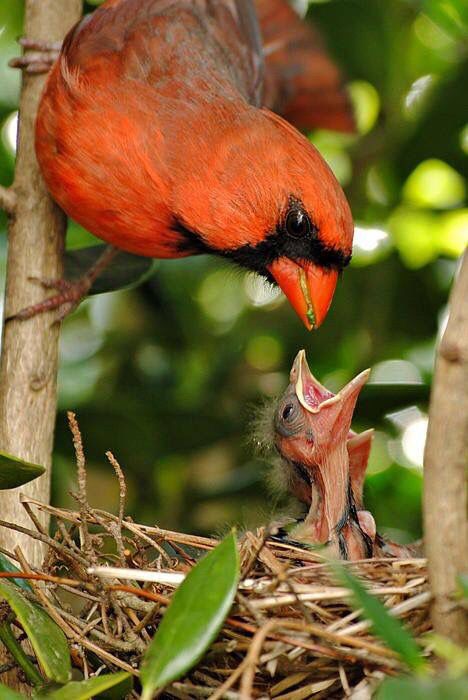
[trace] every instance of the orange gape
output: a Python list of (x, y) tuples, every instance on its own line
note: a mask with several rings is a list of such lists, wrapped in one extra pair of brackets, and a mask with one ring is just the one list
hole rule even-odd
[(98, 237), (124, 250), (149, 257), (174, 258), (201, 253), (220, 255), (279, 284), (308, 328), (319, 326), (329, 309), (339, 272), (350, 260), (353, 233), (352, 216), (341, 188), (319, 153), (294, 127), (268, 108), (281, 113), (298, 125), (353, 130), (350, 108), (336, 69), (318, 42), (315, 31), (301, 22), (285, 0), (203, 0), (109, 0), (69, 32), (46, 86), (38, 114), (36, 141), (37, 156), (50, 192), (65, 212)]

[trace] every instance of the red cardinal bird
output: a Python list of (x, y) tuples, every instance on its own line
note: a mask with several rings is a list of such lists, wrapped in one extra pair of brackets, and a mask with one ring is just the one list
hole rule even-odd
[(266, 107), (278, 110), (299, 125), (353, 130), (351, 112), (336, 69), (320, 46), (314, 30), (303, 24), (284, 0), (232, 0), (109, 0), (77, 24), (66, 37), (58, 60), (49, 77), (38, 113), (36, 143), (37, 156), (51, 195), (68, 214), (96, 236), (125, 251), (156, 258), (176, 258), (205, 252), (222, 256), (279, 284), (307, 328), (318, 327), (328, 312), (339, 273), (350, 261), (353, 232), (351, 212), (340, 186), (316, 149), (289, 123)]

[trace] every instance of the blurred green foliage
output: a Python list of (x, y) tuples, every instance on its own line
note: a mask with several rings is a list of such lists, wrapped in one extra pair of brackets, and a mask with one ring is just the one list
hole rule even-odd
[[(340, 283), (330, 315), (319, 332), (308, 335), (283, 299), (261, 282), (208, 257), (156, 263), (156, 274), (140, 288), (91, 298), (64, 324), (61, 343), (60, 394), (55, 453), (54, 502), (66, 504), (74, 476), (71, 440), (66, 426), (65, 409), (77, 410), (89, 461), (91, 502), (114, 509), (119, 488), (103, 453), (110, 448), (124, 467), (129, 485), (128, 511), (136, 518), (166, 527), (205, 533), (223, 530), (229, 522), (251, 527), (271, 517), (275, 507), (264, 481), (269, 465), (257, 457), (249, 439), (252, 408), (282, 391), (295, 353), (305, 346), (313, 372), (334, 391), (367, 365), (374, 369), (370, 384), (363, 391), (356, 413), (355, 429), (378, 428), (366, 488), (366, 504), (375, 514), (380, 530), (391, 529), (393, 537), (409, 541), (421, 533), (421, 461), (435, 342), (444, 323), (447, 298), (459, 256), (468, 240), (465, 176), (468, 147), (468, 115), (467, 4), (462, 0), (340, 0), (309, 3), (308, 18), (319, 26), (348, 79), (358, 118), (359, 134), (354, 136), (317, 132), (310, 135), (340, 179), (351, 202), (357, 226), (354, 261)], [(9, 58), (19, 52), (14, 39), (21, 34), (22, 3), (17, 0), (1, 0), (0, 15), (0, 183), (9, 184), (13, 173), (15, 119), (20, 76), (6, 66)], [(91, 244), (95, 239), (71, 222), (67, 245), (76, 248)], [(5, 217), (0, 218), (0, 247), (3, 270), (6, 252)]]

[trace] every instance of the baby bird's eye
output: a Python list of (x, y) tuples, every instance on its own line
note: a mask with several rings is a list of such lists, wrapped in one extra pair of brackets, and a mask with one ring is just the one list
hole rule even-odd
[(284, 420), (288, 420), (291, 416), (293, 412), (294, 408), (293, 404), (287, 404), (283, 410), (282, 417)]
[(286, 217), (285, 226), (286, 233), (293, 238), (301, 238), (307, 236), (311, 231), (311, 223), (307, 213), (299, 208), (295, 207), (290, 209)]
[(303, 428), (304, 422), (302, 417), (302, 413), (300, 405), (296, 397), (290, 394), (283, 399), (277, 409), (274, 419), (274, 428), (276, 433), (283, 437), (290, 438), (298, 434)]

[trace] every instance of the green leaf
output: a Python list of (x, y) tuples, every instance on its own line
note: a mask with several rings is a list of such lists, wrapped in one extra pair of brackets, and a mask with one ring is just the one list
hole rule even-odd
[(448, 638), (444, 636), (434, 633), (425, 635), (425, 641), (437, 656), (445, 661), (444, 667), (449, 675), (453, 677), (463, 676), (468, 674), (468, 648), (464, 646), (463, 647), (458, 645)]
[(132, 689), (132, 684), (130, 676), (127, 672), (119, 672), (112, 674), (108, 674), (82, 681), (72, 681), (58, 689), (44, 693), (39, 693), (33, 696), (39, 700), (86, 700), (95, 696), (111, 688), (116, 688), (116, 686), (121, 686), (119, 697), (124, 698)]
[[(11, 573), (16, 572), (20, 573), (20, 571), (5, 555), (0, 552), (0, 572), (4, 572)], [(31, 591), (32, 589), (30, 583), (26, 579), (22, 579), (18, 578), (19, 579), (8, 579), (24, 590)]]
[(468, 26), (468, 13), (465, 0), (424, 0), (423, 5), (424, 10), (435, 24), (439, 25), (440, 29), (458, 39), (462, 40), (466, 37), (466, 33)]
[(141, 669), (141, 678), (143, 686), (142, 700), (151, 700), (155, 691), (182, 676), (200, 660), (218, 633), (232, 605), (236, 591), (239, 574), (239, 561), (235, 537), (232, 532), (213, 550), (199, 561), (176, 591), (153, 640), (146, 653)]
[[(88, 294), (99, 294), (133, 286), (141, 283), (151, 276), (155, 266), (155, 261), (150, 258), (138, 256), (123, 252), (119, 252), (105, 270), (99, 275)], [(103, 245), (97, 245), (74, 250), (66, 251), (64, 258), (65, 278), (71, 280), (79, 278), (88, 272), (102, 254), (107, 246)]]
[(456, 678), (458, 679), (440, 677), (422, 678), (411, 677), (386, 679), (378, 689), (375, 700), (468, 700), (468, 677)]
[(45, 468), (43, 467), (12, 456), (0, 451), (0, 490), (16, 488), (25, 484), (40, 476), (45, 472)]
[(71, 661), (67, 641), (63, 632), (42, 608), (26, 599), (20, 591), (17, 586), (5, 580), (0, 580), (0, 597), (7, 601), (27, 634), (37, 658), (46, 676), (51, 680), (61, 683), (67, 682), (71, 676)]
[(117, 685), (100, 692), (96, 697), (100, 700), (122, 700), (122, 698), (127, 698), (132, 693), (133, 689), (133, 677), (128, 674), (128, 678), (123, 680)]
[(0, 683), (0, 700), (24, 700), (24, 696), (12, 690), (6, 686)]
[(332, 566), (344, 585), (352, 591), (355, 601), (356, 607), (363, 609), (363, 617), (367, 618), (372, 624), (374, 632), (394, 651), (399, 655), (409, 668), (415, 671), (422, 671), (426, 669), (426, 663), (421, 653), (421, 649), (411, 635), (396, 618), (391, 616), (382, 603), (374, 596), (369, 593), (358, 579), (343, 566), (333, 561)]
[(0, 640), (6, 647), (16, 663), (22, 670), (28, 681), (34, 686), (43, 686), (43, 679), (37, 668), (27, 655), (19, 640), (14, 634), (8, 622), (0, 622)]

